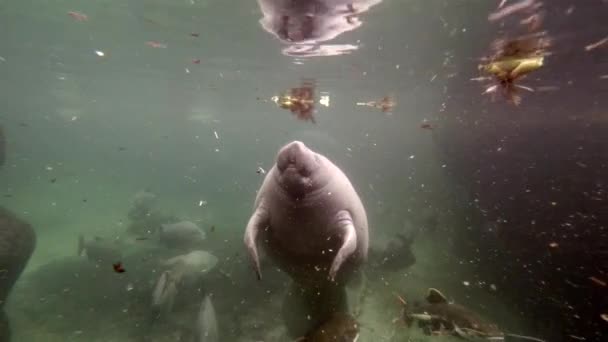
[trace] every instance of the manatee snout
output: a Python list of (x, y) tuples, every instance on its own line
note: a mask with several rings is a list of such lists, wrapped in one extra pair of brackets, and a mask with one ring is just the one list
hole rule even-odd
[(318, 161), (314, 152), (309, 149), (305, 144), (299, 141), (293, 141), (282, 148), (278, 153), (276, 163), (278, 170), (282, 173), (295, 170), (300, 176), (307, 177), (311, 175), (318, 166)]
[(319, 168), (319, 161), (317, 155), (303, 143), (299, 141), (293, 141), (282, 148), (277, 155), (276, 166), (279, 172), (277, 174), (279, 184), (290, 193), (294, 194), (298, 194), (303, 191), (308, 191), (314, 186), (313, 173)]

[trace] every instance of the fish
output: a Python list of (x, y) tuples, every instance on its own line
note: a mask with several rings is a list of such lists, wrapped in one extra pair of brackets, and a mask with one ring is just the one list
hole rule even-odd
[(207, 294), (202, 301), (196, 323), (196, 331), (197, 339), (194, 341), (201, 342), (216, 342), (220, 341), (219, 336), (219, 332), (215, 309), (212, 302), (211, 295)]
[(214, 255), (208, 252), (201, 250), (195, 250), (186, 254), (175, 256), (161, 263), (162, 265), (171, 269), (171, 275), (177, 282), (181, 282), (184, 277), (196, 276), (203, 276), (212, 270), (217, 266), (219, 259)]
[(177, 283), (171, 272), (172, 271), (164, 271), (159, 278), (154, 288), (152, 296), (152, 307), (159, 310), (159, 316), (165, 316), (172, 311), (174, 302), (178, 292), (177, 287)]
[(429, 288), (426, 298), (427, 303), (414, 308), (409, 308), (406, 301), (399, 297), (403, 307), (403, 320), (407, 326), (411, 326), (414, 321), (418, 322), (420, 327), (429, 335), (453, 335), (469, 341), (505, 341), (505, 337), (514, 337), (520, 339), (538, 342), (545, 342), (544, 340), (529, 336), (506, 333), (499, 329), (498, 325), (485, 319), (475, 312), (464, 306), (457, 304), (448, 302), (447, 298), (438, 290), (433, 288)]
[(77, 254), (79, 256), (86, 256), (89, 261), (100, 263), (114, 263), (122, 259), (122, 253), (116, 243), (104, 239), (100, 237), (96, 237), (88, 241), (86, 241), (83, 235), (79, 235), (78, 239)]
[(159, 234), (160, 242), (164, 245), (171, 248), (185, 249), (198, 246), (202, 241), (206, 239), (206, 234), (198, 225), (190, 221), (181, 221), (175, 223), (165, 224), (161, 224), (159, 228)]

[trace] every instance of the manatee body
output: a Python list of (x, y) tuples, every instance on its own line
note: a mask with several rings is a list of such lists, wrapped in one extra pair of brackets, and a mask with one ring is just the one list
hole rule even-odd
[(8, 321), (5, 314), (2, 309), (7, 298), (12, 288), (25, 267), (36, 245), (36, 236), (32, 227), (7, 210), (0, 207), (0, 342), (6, 342), (10, 340), (10, 333)]
[[(367, 216), (361, 200), (346, 175), (327, 158), (311, 150), (301, 142), (294, 141), (279, 149), (275, 164), (266, 175), (255, 201), (253, 213), (247, 224), (244, 241), (258, 277), (262, 278), (258, 249), (258, 243), (279, 268), (288, 274), (294, 281), (286, 301), (303, 308), (305, 313), (314, 317), (309, 324), (317, 324), (336, 311), (346, 310), (347, 305), (344, 285), (367, 258), (369, 241)], [(292, 329), (294, 336), (302, 336), (311, 326)], [(286, 307), (287, 313), (294, 312), (293, 307)]]

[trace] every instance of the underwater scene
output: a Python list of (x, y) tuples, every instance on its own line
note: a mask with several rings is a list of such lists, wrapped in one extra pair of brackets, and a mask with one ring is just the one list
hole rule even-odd
[(608, 342), (608, 0), (0, 0), (0, 342), (449, 342), (465, 341)]

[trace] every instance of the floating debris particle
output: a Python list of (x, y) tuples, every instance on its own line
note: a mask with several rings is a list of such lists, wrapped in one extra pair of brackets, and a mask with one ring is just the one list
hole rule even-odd
[(608, 284), (604, 281), (594, 276), (590, 276), (589, 279), (590, 280), (596, 284), (603, 287), (606, 287)]
[(68, 11), (67, 14), (75, 20), (81, 22), (86, 21), (88, 20), (88, 16), (85, 14), (81, 12), (75, 11)]
[(96, 55), (100, 57), (104, 57), (105, 55), (106, 54), (102, 51), (100, 50), (96, 50), (94, 51)]
[(117, 273), (124, 273), (126, 271), (121, 262), (118, 262), (113, 264), (113, 270)]
[(219, 140), (219, 136), (217, 132), (218, 131), (215, 131), (213, 132), (216, 139)]
[(262, 167), (258, 167), (256, 171), (256, 173), (263, 175), (267, 174), (266, 173), (266, 172)]
[(535, 0), (523, 0), (503, 8), (505, 2), (502, 2), (498, 10), (492, 13), (488, 17), (488, 21), (495, 21), (500, 20), (506, 17), (515, 13), (530, 9), (536, 5)]
[(363, 106), (372, 107), (378, 109), (385, 113), (389, 113), (393, 110), (396, 105), (396, 101), (394, 100), (392, 96), (384, 96), (382, 99), (378, 100), (371, 101), (365, 102), (358, 102), (355, 104), (359, 106)]
[(540, 86), (535, 88), (537, 92), (556, 91), (560, 89), (560, 88), (556, 86)]
[(602, 314), (600, 314), (600, 318), (605, 321), (608, 322), (608, 314), (604, 313)]
[(433, 126), (431, 124), (427, 123), (423, 123), (419, 126), (421, 127), (419, 128), (432, 130), (433, 128)]
[(309, 121), (315, 124), (316, 122), (314, 115), (315, 111), (315, 81), (311, 79), (303, 79), (299, 87), (294, 87), (286, 91), (272, 97), (271, 100), (279, 107), (288, 110), (300, 120), (305, 121)]
[(556, 242), (551, 242), (550, 244), (549, 242), (549, 247), (554, 248), (560, 247), (558, 246), (560, 245)]
[(146, 45), (153, 48), (167, 48), (167, 45), (163, 43), (161, 43), (157, 41), (149, 41), (145, 42), (145, 46)]
[(321, 95), (320, 97), (319, 104), (320, 104), (326, 107), (329, 107), (330, 103), (330, 96), (328, 95)]
[(590, 51), (600, 47), (604, 45), (608, 42), (608, 36), (594, 43), (585, 46), (585, 50), (588, 51)]
[(199, 59), (192, 59), (192, 63), (194, 64), (198, 64), (197, 65), (201, 63), (201, 60)]

